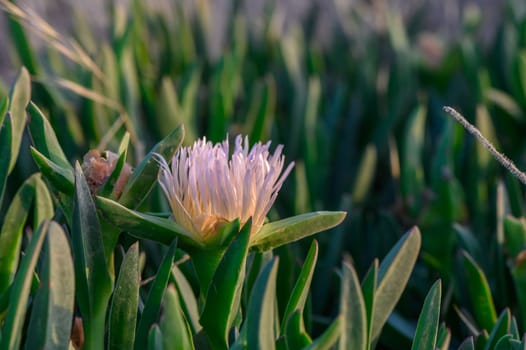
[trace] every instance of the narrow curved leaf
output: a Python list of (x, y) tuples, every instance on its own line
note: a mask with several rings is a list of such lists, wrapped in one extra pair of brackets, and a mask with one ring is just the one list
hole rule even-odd
[(184, 317), (183, 311), (182, 311), (178, 294), (173, 285), (169, 285), (164, 296), (163, 305), (163, 315), (160, 323), (160, 327), (163, 337), (163, 349), (170, 350), (189, 350), (194, 349), (194, 346), (189, 326)]
[(147, 349), (150, 350), (164, 350), (163, 341), (163, 336), (161, 331), (159, 327), (159, 325), (155, 324), (150, 330), (148, 334), (148, 344)]
[(284, 328), (290, 315), (296, 310), (299, 310), (302, 318), (303, 316), (303, 311), (308, 295), (312, 278), (316, 264), (318, 252), (318, 243), (314, 240), (312, 243), (297, 281), (292, 292), (284, 312), (281, 330), (281, 334), (283, 334)]
[(175, 285), (180, 297), (181, 301), (181, 307), (190, 326), (193, 334), (196, 334), (200, 332), (202, 328), (199, 322), (199, 312), (197, 300), (195, 295), (190, 284), (184, 275), (175, 264), (172, 268), (172, 276), (175, 281)]
[[(6, 114), (8, 115), (3, 119), (3, 123), (0, 124), (0, 206), (3, 201), (3, 195), (4, 193), (8, 175), (8, 171), (11, 158), (11, 153), (12, 131), (13, 133), (12, 124), (12, 120), (10, 114)], [(2, 111), (0, 111), (0, 119), (3, 116)]]
[(308, 346), (303, 350), (327, 350), (332, 349), (335, 344), (338, 340), (342, 333), (342, 318), (338, 317), (329, 327), (322, 335), (315, 340)]
[(511, 315), (509, 309), (506, 308), (501, 314), (496, 322), (496, 323), (491, 332), (484, 348), (484, 350), (490, 350), (494, 349), (499, 340), (503, 337), (510, 332), (511, 320)]
[(182, 125), (175, 129), (156, 145), (152, 149), (135, 169), (127, 183), (119, 200), (119, 203), (126, 207), (137, 208), (151, 190), (157, 180), (159, 169), (159, 164), (155, 158), (155, 154), (159, 154), (169, 161), (180, 146), (184, 137), (184, 128)]
[(2, 330), (2, 337), (0, 343), (0, 349), (19, 349), (22, 337), (22, 332), (27, 308), (27, 304), (33, 280), (33, 273), (49, 226), (49, 222), (45, 221), (34, 234), (32, 238), (29, 246), (23, 258), (12, 286), (10, 301), (6, 317)]
[(208, 335), (213, 346), (219, 348), (228, 348), (228, 333), (233, 323), (239, 308), (245, 272), (246, 260), (248, 252), (248, 246), (251, 226), (250, 221), (240, 230), (238, 235), (229, 246), (223, 256), (218, 266), (206, 293), (205, 305), (200, 318), (200, 322)]
[(483, 329), (492, 330), (497, 320), (497, 317), (490, 288), (484, 273), (482, 270), (466, 251), (464, 252), (463, 259), (466, 277), (466, 283), (470, 298), (473, 302), (473, 313), (478, 323)]
[(163, 295), (168, 284), (171, 269), (176, 251), (177, 242), (175, 239), (170, 246), (161, 264), (158, 269), (155, 279), (148, 294), (137, 329), (135, 343), (135, 350), (143, 349), (147, 343), (147, 337), (148, 331), (153, 324), (157, 322), (159, 317)]
[(474, 342), (473, 337), (470, 337), (468, 338), (462, 342), (458, 349), (459, 350), (475, 350), (475, 346)]
[(27, 108), (30, 118), (29, 129), (33, 143), (36, 149), (44, 156), (59, 167), (69, 171), (73, 175), (73, 168), (66, 157), (60, 145), (53, 129), (49, 122), (40, 109), (32, 102), (30, 102)]
[(64, 193), (68, 194), (72, 194), (74, 191), (74, 176), (72, 171), (66, 168), (61, 167), (49, 159), (37, 150), (36, 148), (30, 147), (33, 158), (39, 169), (45, 177), (51, 184), (54, 188)]
[(168, 219), (142, 213), (129, 209), (113, 200), (101, 197), (97, 197), (96, 202), (104, 217), (107, 221), (120, 229), (128, 232), (136, 237), (143, 239), (149, 239), (169, 245), (176, 237), (191, 246), (196, 246), (200, 247), (202, 244), (192, 239), (192, 235), (179, 225), (173, 221)]
[(278, 258), (274, 258), (264, 267), (255, 283), (249, 302), (246, 320), (247, 324), (247, 344), (249, 349), (275, 349), (275, 328), (274, 324), (275, 320), (276, 286), (276, 282), (278, 262)]
[(284, 328), (284, 333), (287, 349), (302, 349), (309, 345), (312, 341), (309, 336), (306, 332), (303, 324), (302, 313), (300, 310), (296, 310), (287, 318), (286, 325)]
[(6, 213), (0, 234), (0, 295), (4, 293), (12, 282), (18, 266), (23, 231), (34, 197), (34, 188), (29, 179), (24, 182), (15, 195)]
[(72, 226), (72, 244), (74, 256), (77, 300), (83, 320), (85, 335), (85, 349), (100, 349), (104, 348), (105, 318), (108, 301), (112, 291), (112, 282), (109, 272), (106, 257), (104, 253), (104, 245), (100, 225), (90, 191), (80, 166), (77, 161), (75, 175), (75, 193)]
[(420, 315), (418, 320), (416, 332), (414, 337), (414, 341), (411, 349), (417, 350), (418, 349), (435, 349), (436, 347), (438, 328), (440, 314), (441, 292), (441, 282), (439, 279), (431, 288), (427, 295)]
[(342, 274), (340, 304), (340, 320), (342, 329), (342, 333), (339, 342), (339, 349), (350, 349), (363, 350), (367, 349), (367, 324), (366, 305), (358, 277), (353, 267), (348, 263), (344, 261), (342, 269)]
[(419, 254), (421, 243), (421, 237), (419, 229), (414, 227), (400, 239), (383, 260), (379, 266), (377, 287), (375, 292), (374, 311), (372, 321), (371, 344), (375, 344), (385, 323), (395, 306), (404, 290), (410, 276)]
[(265, 224), (253, 237), (250, 244), (251, 250), (264, 251), (272, 249), (282, 245), (287, 244), (322, 231), (327, 230), (341, 223), (346, 216), (346, 212), (334, 212), (320, 211), (300, 215), (277, 221)]
[(114, 291), (109, 316), (108, 341), (108, 348), (117, 350), (122, 349), (132, 349), (134, 344), (139, 297), (140, 274), (139, 267), (139, 245), (137, 241), (128, 250), (121, 265)]
[(50, 222), (48, 230), (46, 245), (47, 249), (43, 259), (43, 268), (42, 279), (34, 301), (28, 331), (31, 336), (27, 338), (26, 349), (68, 349), (74, 309), (74, 270), (71, 252), (68, 240), (64, 231), (56, 222)]
[(12, 135), (11, 152), (11, 159), (8, 172), (10, 173), (14, 167), (18, 158), (19, 150), (25, 125), (26, 125), (26, 107), (29, 102), (31, 94), (31, 85), (29, 73), (26, 68), (22, 67), (14, 83), (11, 88), (9, 102), (9, 111), (11, 115), (13, 131)]

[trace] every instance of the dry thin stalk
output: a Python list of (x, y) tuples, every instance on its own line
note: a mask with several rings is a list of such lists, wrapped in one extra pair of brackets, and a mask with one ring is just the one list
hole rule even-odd
[(478, 139), (489, 152), (509, 171), (524, 184), (526, 185), (526, 174), (517, 168), (515, 164), (503, 154), (496, 150), (494, 146), (484, 137), (476, 127), (471, 124), (459, 113), (451, 107), (446, 106), (442, 109), (454, 118), (469, 132)]

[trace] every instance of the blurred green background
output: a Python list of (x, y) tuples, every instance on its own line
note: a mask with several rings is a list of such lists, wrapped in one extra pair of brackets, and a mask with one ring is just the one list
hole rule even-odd
[[(523, 331), (526, 327), (526, 287), (522, 281), (524, 236), (511, 243), (510, 231), (526, 232), (525, 221), (514, 220), (524, 215), (524, 187), (502, 169), (487, 151), (441, 110), (444, 105), (452, 106), (478, 127), (487, 138), (522, 169), (526, 169), (526, 2), (518, 0), (496, 2), (368, 1), (337, 0), (325, 2), (236, 1), (94, 2), (93, 6), (80, 2), (20, 2), (16, 6), (1, 0), (0, 95), (5, 95), (21, 64), (28, 68), (32, 79), (32, 100), (46, 112), (68, 158), (73, 162), (92, 148), (116, 150), (126, 130), (132, 136), (128, 160), (135, 166), (149, 149), (178, 124), (185, 124), (187, 145), (203, 135), (215, 142), (242, 132), (253, 142), (272, 139), (273, 145), (284, 144), (287, 161), (296, 161), (296, 168), (285, 184), (270, 217), (276, 219), (315, 210), (348, 210), (346, 222), (332, 231), (318, 235), (320, 256), (312, 287), (313, 330), (321, 333), (338, 310), (339, 281), (336, 272), (344, 256), (349, 256), (361, 278), (375, 258), (382, 258), (406, 230), (417, 224), (422, 233), (423, 249), (407, 288), (382, 337), (382, 346), (409, 343), (426, 293), (437, 278), (443, 278), (442, 318), (451, 329), (454, 345), (470, 334), (470, 328), (460, 319), (476, 312), (476, 304), (466, 284), (462, 250), (467, 251), (486, 274), (497, 312), (510, 307)], [(5, 197), (10, 198), (23, 180), (36, 170), (29, 152), (27, 134), (14, 173), (9, 179)], [(296, 270), (310, 243), (302, 242), (279, 249), (280, 269)], [(145, 207), (154, 211), (167, 209), (157, 190)], [(290, 291), (294, 273), (281, 273), (278, 285)]]

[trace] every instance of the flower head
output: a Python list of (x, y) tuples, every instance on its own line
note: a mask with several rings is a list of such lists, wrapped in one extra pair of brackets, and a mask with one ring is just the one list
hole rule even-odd
[(269, 150), (270, 142), (265, 144), (257, 143), (250, 148), (247, 136), (243, 139), (240, 135), (235, 138), (235, 147), (230, 157), (228, 140), (214, 145), (205, 138), (198, 140), (190, 147), (180, 148), (172, 160), (171, 168), (163, 158), (159, 156), (160, 166), (159, 181), (162, 189), (168, 199), (174, 220), (192, 234), (196, 240), (203, 242), (213, 239), (214, 234), (221, 225), (238, 218), (242, 225), (252, 218), (251, 234), (257, 233), (261, 227), (269, 210), (273, 204), (284, 181), (295, 164), (291, 162), (283, 172), (284, 157), (281, 153), (283, 148), (280, 144), (272, 155)]

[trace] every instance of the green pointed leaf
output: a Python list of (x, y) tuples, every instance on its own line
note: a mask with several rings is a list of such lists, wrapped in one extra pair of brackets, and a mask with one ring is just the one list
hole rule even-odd
[(496, 313), (490, 288), (484, 273), (482, 270), (466, 251), (464, 253), (464, 259), (463, 259), (466, 278), (466, 283), (469, 294), (472, 301), (473, 312), (478, 324), (484, 329), (491, 330), (497, 321), (497, 317)]
[(238, 235), (229, 246), (223, 256), (219, 264), (206, 293), (205, 305), (200, 318), (200, 322), (208, 335), (213, 346), (217, 348), (228, 348), (228, 333), (237, 315), (240, 303), (245, 271), (251, 224), (249, 220), (240, 231)]
[(349, 263), (344, 262), (342, 268), (340, 299), (340, 315), (342, 331), (339, 343), (339, 349), (350, 349), (363, 350), (367, 349), (367, 323), (366, 306), (360, 285), (358, 277), (353, 267)]
[(199, 322), (199, 313), (197, 300), (195, 295), (190, 284), (184, 275), (175, 264), (172, 268), (172, 277), (175, 281), (175, 285), (180, 297), (181, 301), (181, 307), (184, 313), (185, 317), (188, 321), (191, 328), (192, 334), (196, 334), (200, 332), (202, 328)]
[(33, 279), (33, 273), (38, 260), (39, 254), (48, 230), (49, 222), (45, 221), (34, 234), (22, 260), (18, 271), (12, 286), (10, 301), (6, 317), (2, 330), (2, 337), (0, 343), (0, 349), (19, 349), (22, 337), (22, 332), (27, 308), (27, 304)]
[(73, 316), (75, 298), (74, 272), (73, 261), (68, 240), (64, 231), (56, 222), (50, 222), (46, 242), (46, 252), (43, 259), (43, 268), (42, 279), (34, 301), (28, 331), (31, 336), (27, 338), (26, 349), (67, 349), (69, 342)]
[(34, 199), (35, 191), (32, 182), (33, 177), (25, 181), (14, 196), (5, 216), (0, 235), (0, 295), (4, 293), (12, 281), (16, 272), (18, 265), (23, 232), (30, 209)]
[(302, 349), (309, 345), (312, 341), (309, 336), (306, 332), (303, 323), (302, 314), (300, 310), (296, 310), (287, 318), (285, 327), (283, 327), (286, 344), (286, 349)]
[(74, 256), (77, 300), (83, 320), (85, 339), (85, 350), (104, 348), (105, 319), (108, 303), (112, 290), (112, 282), (109, 272), (106, 257), (104, 253), (104, 244), (101, 230), (95, 207), (87, 184), (80, 166), (77, 161), (75, 175), (75, 192), (72, 231), (72, 244)]
[[(12, 131), (13, 133), (12, 124), (12, 120), (10, 114), (7, 114), (7, 117), (3, 118), (3, 123), (0, 124), (0, 206), (3, 201), (3, 197), (6, 185), (8, 175), (8, 171), (11, 158), (11, 153)], [(0, 117), (3, 117), (3, 112), (2, 114), (0, 110)]]
[(264, 251), (272, 249), (282, 245), (287, 244), (322, 231), (327, 230), (341, 223), (346, 216), (346, 212), (325, 212), (321, 211), (304, 214), (281, 220), (265, 224), (253, 237), (250, 244), (251, 250)]
[(72, 171), (67, 168), (61, 167), (49, 159), (44, 156), (44, 155), (34, 148), (30, 147), (31, 152), (34, 160), (40, 170), (45, 177), (51, 184), (54, 188), (66, 194), (72, 194), (74, 190), (74, 176)]
[[(73, 172), (73, 168), (66, 157), (60, 145), (53, 129), (49, 122), (40, 109), (32, 102), (30, 102), (27, 108), (30, 117), (29, 128), (34, 147), (45, 157), (60, 168), (67, 170), (72, 174)], [(73, 181), (73, 175), (70, 177)]]
[[(9, 99), (7, 96), (3, 96), (0, 100), (0, 125), (3, 125), (4, 121), (6, 116), (10, 115), (8, 112), (9, 103)], [(10, 144), (11, 146), (10, 142), (8, 148), (10, 151)]]
[(378, 279), (375, 297), (373, 319), (373, 325), (371, 335), (371, 343), (375, 344), (379, 337), (383, 326), (394, 308), (404, 290), (410, 276), (419, 254), (421, 243), (421, 237), (419, 229), (414, 227), (399, 240), (398, 242), (390, 251), (380, 264), (378, 272)]
[(375, 259), (367, 273), (362, 282), (362, 290), (364, 301), (366, 313), (367, 327), (367, 340), (366, 349), (370, 348), (372, 332), (373, 328), (373, 319), (375, 303), (375, 296), (377, 285), (377, 280), (379, 263), (378, 259)]
[(283, 320), (281, 328), (281, 335), (283, 334), (285, 326), (289, 317), (294, 311), (299, 310), (302, 318), (304, 308), (308, 295), (312, 278), (316, 264), (318, 252), (318, 243), (314, 240), (312, 243), (297, 281), (289, 299), (283, 315)]
[(158, 162), (155, 158), (155, 154), (161, 155), (169, 162), (181, 144), (184, 137), (184, 128), (182, 125), (175, 129), (156, 145), (152, 149), (135, 169), (127, 183), (119, 200), (119, 203), (126, 207), (137, 208), (151, 190), (157, 179), (159, 170), (159, 166)]
[(162, 299), (166, 288), (168, 284), (171, 269), (176, 251), (177, 242), (175, 239), (171, 245), (158, 269), (155, 279), (151, 287), (144, 305), (137, 329), (135, 343), (135, 350), (144, 349), (147, 342), (147, 337), (148, 331), (158, 320), (160, 314)]
[(160, 328), (163, 335), (163, 349), (170, 350), (187, 350), (194, 349), (194, 346), (191, 332), (189, 326), (184, 317), (184, 315), (180, 305), (179, 297), (173, 285), (169, 285), (164, 296), (163, 305), (163, 314), (160, 325)]
[[(515, 260), (515, 264), (511, 269), (511, 274), (513, 279), (514, 285), (516, 291), (520, 315), (524, 325), (526, 320), (526, 259), (519, 258)], [(524, 253), (519, 253), (519, 256), (525, 256)]]
[(504, 229), (504, 243), (508, 254), (513, 258), (517, 257), (517, 256), (522, 250), (526, 248), (526, 218), (515, 218), (511, 216), (506, 216), (503, 221)]
[(148, 334), (148, 345), (147, 349), (150, 350), (164, 350), (163, 341), (163, 336), (161, 331), (158, 325), (156, 323), (150, 330)]
[(275, 321), (276, 286), (276, 280), (278, 263), (278, 259), (276, 257), (264, 267), (255, 283), (249, 302), (246, 320), (247, 324), (247, 344), (249, 349), (275, 349), (275, 340), (276, 340), (274, 323)]
[(513, 349), (511, 341), (513, 340), (512, 335), (508, 334), (506, 335), (505, 335), (498, 340), (493, 349), (496, 350), (508, 350)]
[(166, 244), (169, 244), (177, 237), (183, 242), (191, 246), (201, 247), (202, 243), (193, 240), (193, 236), (182, 227), (173, 221), (168, 219), (141, 213), (127, 208), (113, 200), (97, 196), (96, 201), (97, 205), (106, 221), (117, 227), (123, 231), (126, 231), (138, 238), (144, 239), (148, 239)]
[(316, 339), (308, 346), (303, 350), (327, 350), (332, 349), (338, 340), (342, 333), (342, 318), (338, 317), (321, 336)]
[(18, 158), (19, 150), (25, 125), (26, 125), (26, 107), (29, 102), (31, 94), (31, 83), (28, 71), (22, 66), (14, 83), (11, 88), (9, 102), (9, 109), (12, 119), (12, 128), (11, 159), (8, 174), (12, 171)]
[(140, 274), (139, 267), (139, 245), (137, 241), (128, 250), (121, 265), (112, 300), (109, 316), (108, 341), (108, 348), (117, 350), (122, 349), (133, 349), (134, 343), (139, 297)]
[(445, 323), (441, 323), (438, 332), (436, 348), (440, 350), (448, 350), (450, 347), (451, 337), (451, 333), (450, 329), (446, 327)]
[(475, 345), (473, 339), (473, 337), (469, 337), (464, 341), (462, 343), (459, 347), (458, 350), (475, 350)]
[(496, 323), (491, 332), (484, 348), (486, 350), (495, 349), (496, 344), (502, 337), (509, 333), (511, 324), (511, 315), (509, 309), (506, 308), (501, 314), (496, 322)]
[(427, 295), (420, 315), (418, 320), (417, 327), (412, 346), (412, 349), (435, 349), (437, 340), (438, 328), (440, 314), (441, 294), (441, 282), (439, 279), (431, 288)]

